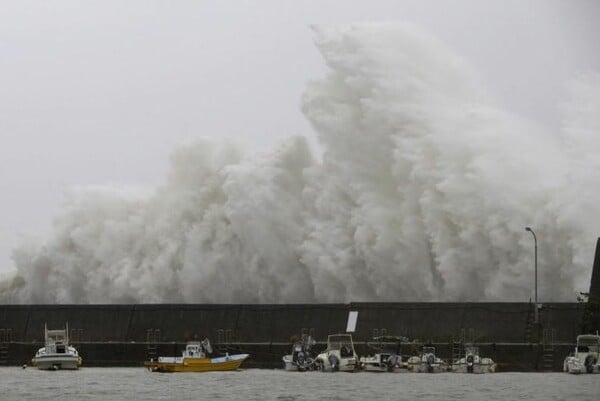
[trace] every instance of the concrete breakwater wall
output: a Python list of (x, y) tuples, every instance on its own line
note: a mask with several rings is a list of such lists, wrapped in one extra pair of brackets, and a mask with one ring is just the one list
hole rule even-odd
[(367, 343), (375, 335), (405, 336), (419, 344), (403, 347), (403, 353), (421, 343), (432, 343), (438, 346), (440, 357), (451, 358), (453, 343), (464, 341), (478, 343), (483, 354), (491, 356), (508, 370), (558, 369), (579, 333), (584, 305), (576, 303), (547, 303), (540, 310), (540, 327), (536, 330), (533, 324), (533, 306), (528, 303), (352, 303), (348, 304), (240, 305), (153, 304), (135, 305), (0, 305), (0, 363), (20, 365), (32, 357), (38, 347), (42, 346), (44, 323), (50, 328), (61, 328), (68, 321), (71, 341), (76, 344), (87, 366), (138, 365), (149, 357), (180, 354), (186, 341), (208, 337), (218, 351), (243, 351), (253, 354), (248, 366), (279, 367), (282, 355), (289, 352), (291, 338), (302, 333), (310, 334), (319, 341), (316, 350), (323, 348), (328, 334), (345, 332), (349, 311), (358, 311), (358, 319), (354, 336), (360, 354), (368, 354)]

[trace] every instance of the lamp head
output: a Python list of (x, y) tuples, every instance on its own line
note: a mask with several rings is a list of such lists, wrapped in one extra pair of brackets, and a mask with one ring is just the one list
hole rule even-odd
[(528, 231), (532, 231), (530, 227), (525, 227), (525, 230)]

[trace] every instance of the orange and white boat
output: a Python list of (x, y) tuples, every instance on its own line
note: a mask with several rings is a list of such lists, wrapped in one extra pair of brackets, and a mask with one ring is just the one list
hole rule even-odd
[(238, 369), (244, 360), (248, 358), (250, 354), (235, 354), (231, 355), (227, 354), (221, 357), (210, 358), (206, 355), (212, 353), (212, 348), (207, 338), (201, 342), (191, 342), (186, 345), (186, 348), (181, 357), (160, 357), (155, 361), (152, 360), (145, 362), (145, 366), (152, 372), (199, 372), (222, 371), (230, 371)]

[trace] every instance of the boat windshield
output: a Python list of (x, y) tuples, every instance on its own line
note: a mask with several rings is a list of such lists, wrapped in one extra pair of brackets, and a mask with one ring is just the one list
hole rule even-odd
[(351, 350), (353, 349), (352, 341), (352, 337), (349, 335), (332, 335), (334, 336), (329, 336), (328, 341), (328, 350), (340, 350), (343, 348), (347, 348)]
[(65, 343), (66, 341), (66, 336), (63, 332), (59, 333), (51, 333), (49, 332), (47, 337), (47, 341), (50, 343)]
[(578, 352), (598, 352), (600, 345), (600, 337), (596, 336), (579, 336), (577, 340), (577, 348)]
[(423, 347), (423, 354), (435, 354), (435, 348), (433, 347)]
[(184, 357), (204, 357), (204, 356), (201, 344), (199, 342), (195, 342), (193, 343), (189, 343), (186, 345), (186, 349), (183, 354)]

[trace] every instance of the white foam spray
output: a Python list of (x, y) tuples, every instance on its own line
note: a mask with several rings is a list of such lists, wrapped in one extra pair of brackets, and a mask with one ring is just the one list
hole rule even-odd
[(140, 196), (109, 188), (75, 189), (54, 225), (54, 234), (43, 243), (25, 243), (14, 252), (18, 277), (3, 282), (0, 291), (5, 302), (75, 303), (162, 302), (345, 302), (352, 301), (503, 300), (526, 301), (531, 297), (533, 282), (533, 239), (523, 228), (532, 225), (539, 238), (540, 297), (544, 300), (574, 300), (578, 291), (587, 289), (595, 239), (600, 233), (598, 196), (599, 168), (595, 153), (599, 144), (600, 81), (596, 75), (583, 76), (573, 85), (572, 100), (565, 103), (564, 138), (544, 136), (536, 127), (496, 108), (486, 96), (468, 65), (434, 38), (410, 25), (365, 24), (331, 28), (315, 28), (316, 43), (331, 70), (325, 78), (309, 84), (303, 99), (303, 111), (314, 127), (324, 151), (321, 162), (314, 159), (302, 137), (291, 138), (267, 155), (250, 155), (239, 145), (202, 140), (175, 150), (166, 183), (150, 195)]

